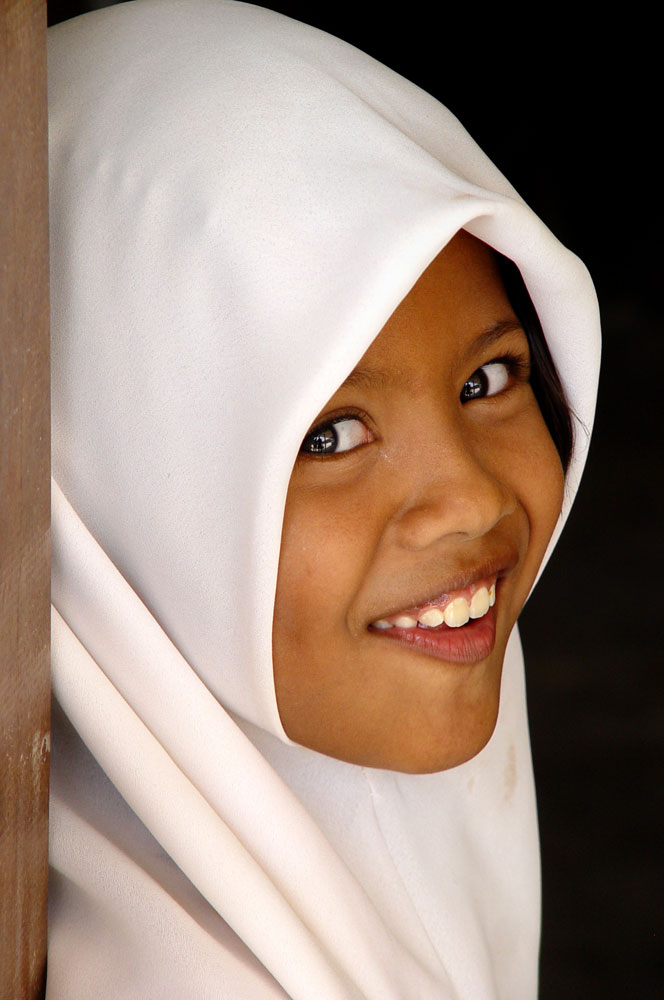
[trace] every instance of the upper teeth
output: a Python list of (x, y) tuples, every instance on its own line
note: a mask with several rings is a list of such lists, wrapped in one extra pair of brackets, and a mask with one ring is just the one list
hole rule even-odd
[(430, 627), (436, 627), (442, 624), (445, 619), (445, 613), (438, 608), (434, 607), (423, 612), (419, 617), (420, 624)]
[(469, 617), (475, 619), (484, 616), (487, 612), (492, 602), (489, 592), (486, 587), (482, 587), (473, 595), (469, 609)]
[(434, 606), (429, 606), (416, 617), (408, 614), (398, 614), (390, 619), (380, 619), (372, 623), (374, 628), (383, 629), (394, 627), (405, 629), (410, 629), (422, 626), (429, 628), (436, 628), (444, 623), (449, 627), (455, 628), (466, 624), (469, 620), (483, 617), (495, 602), (495, 583), (488, 588), (483, 585), (473, 594), (470, 603), (465, 596), (456, 597), (442, 609)]
[(396, 627), (405, 628), (413, 628), (417, 626), (418, 620), (412, 618), (408, 616), (402, 615), (404, 616), (399, 616), (395, 619), (394, 623)]

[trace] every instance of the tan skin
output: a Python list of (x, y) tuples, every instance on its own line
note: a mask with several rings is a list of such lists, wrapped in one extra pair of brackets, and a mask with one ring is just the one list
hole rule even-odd
[[(560, 512), (563, 490), (561, 463), (527, 379), (528, 343), (508, 300), (491, 253), (485, 245), (461, 231), (429, 266), (362, 358), (353, 376), (335, 393), (313, 424), (318, 434), (306, 439), (292, 473), (285, 509), (273, 629), (274, 674), (278, 706), (285, 732), (297, 743), (351, 763), (417, 773), (440, 771), (468, 760), (481, 750), (493, 733), (498, 711), (501, 671), (508, 638), (531, 587)], [(489, 574), (498, 576), (495, 645), (487, 657), (472, 663), (448, 662), (396, 642), (370, 626), (377, 619)], [(462, 401), (464, 386), (477, 370), (507, 354), (517, 360), (481, 371), (492, 375), (487, 392)], [(310, 453), (337, 432), (335, 452)]]

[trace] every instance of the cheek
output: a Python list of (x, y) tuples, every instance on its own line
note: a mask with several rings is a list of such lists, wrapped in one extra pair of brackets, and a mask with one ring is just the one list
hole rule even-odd
[(528, 445), (523, 454), (524, 460), (520, 476), (521, 487), (520, 498), (528, 519), (530, 536), (527, 562), (528, 592), (533, 582), (561, 512), (564, 493), (564, 476), (560, 459), (554, 443), (538, 410), (527, 439)]
[(284, 517), (274, 614), (272, 639), (275, 688), (280, 717), (286, 733), (297, 742), (326, 752), (325, 734), (334, 730), (343, 711), (338, 698), (339, 665), (348, 661), (352, 640), (349, 624), (349, 608), (363, 577), (367, 551), (372, 545), (362, 531), (362, 525), (367, 526), (366, 506), (355, 503), (352, 496), (329, 491), (300, 488), (291, 480)]
[(287, 500), (283, 524), (273, 629), (273, 642), (275, 649), (275, 669), (304, 647), (315, 642), (314, 635), (329, 634), (344, 627), (347, 611), (362, 578), (367, 544), (362, 532), (367, 526), (366, 507), (352, 500), (346, 502), (333, 491), (300, 488), (292, 481)]
[(533, 396), (529, 407), (521, 413), (518, 420), (494, 429), (490, 435), (482, 435), (482, 445), (486, 467), (513, 493), (516, 503), (515, 522), (521, 525), (517, 533), (519, 539), (520, 565), (512, 577), (512, 586), (504, 593), (508, 600), (506, 620), (510, 629), (518, 617), (535, 581), (544, 555), (560, 514), (564, 492), (564, 478), (560, 458)]
[(564, 491), (564, 476), (559, 455), (546, 426), (541, 419), (539, 433), (534, 440), (534, 454), (531, 464), (532, 468), (531, 489), (533, 507), (538, 511), (540, 525), (535, 525), (546, 537), (547, 542), (555, 526), (562, 507)]
[(333, 602), (338, 611), (340, 603), (350, 606), (378, 544), (385, 515), (374, 476), (366, 475), (365, 464), (358, 460), (357, 466), (349, 465), (331, 470), (321, 463), (319, 468), (300, 470), (296, 467), (292, 476), (285, 507), (279, 566), (278, 592), (299, 593), (304, 600), (313, 600), (314, 594)]

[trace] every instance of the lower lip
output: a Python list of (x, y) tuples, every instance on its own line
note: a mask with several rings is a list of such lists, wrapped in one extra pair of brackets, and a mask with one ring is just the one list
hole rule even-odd
[(474, 664), (480, 662), (490, 655), (495, 645), (496, 623), (495, 607), (491, 607), (482, 618), (470, 620), (466, 625), (454, 629), (444, 625), (434, 629), (418, 628), (407, 629), (396, 627), (385, 629), (369, 628), (372, 635), (395, 642), (422, 653), (444, 661), (462, 664)]

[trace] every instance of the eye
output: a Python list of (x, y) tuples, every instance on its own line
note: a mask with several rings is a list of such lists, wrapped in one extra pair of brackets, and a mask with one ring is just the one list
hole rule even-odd
[(304, 438), (300, 449), (300, 453), (315, 455), (324, 455), (337, 454), (353, 450), (373, 440), (373, 436), (363, 421), (355, 416), (341, 416), (316, 427)]
[(496, 395), (506, 387), (509, 381), (510, 373), (509, 365), (505, 362), (492, 362), (478, 368), (464, 384), (460, 395), (461, 403), (472, 399)]

